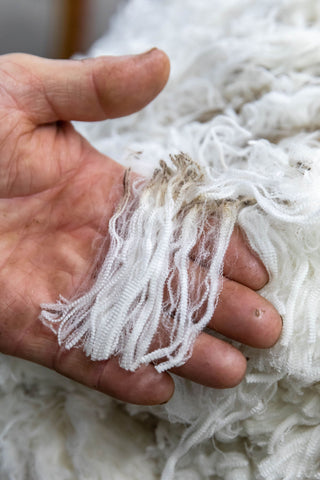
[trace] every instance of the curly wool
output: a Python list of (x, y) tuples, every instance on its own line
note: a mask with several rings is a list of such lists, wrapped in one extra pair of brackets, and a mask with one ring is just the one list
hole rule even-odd
[[(110, 247), (93, 286), (90, 291), (72, 301), (61, 298), (58, 304), (42, 305), (41, 320), (57, 332), (59, 344), (69, 349), (76, 345), (82, 345), (85, 352), (92, 360), (106, 360), (118, 354), (122, 368), (133, 371), (141, 365), (156, 361), (156, 369), (160, 372), (185, 363), (190, 354), (195, 338), (207, 325), (213, 314), (220, 290), (223, 260), (235, 222), (240, 203), (227, 199), (217, 198), (200, 167), (187, 156), (182, 154), (171, 157), (173, 168), (162, 162), (161, 167), (155, 171), (151, 180), (146, 184), (139, 179), (132, 194), (126, 178), (124, 199), (109, 223)], [(199, 247), (195, 259), (196, 264), (207, 255), (211, 257), (211, 266), (202, 282), (190, 264), (190, 254), (198, 245), (198, 238), (204, 231), (213, 241), (211, 252)], [(162, 332), (162, 346), (151, 347), (160, 328)]]

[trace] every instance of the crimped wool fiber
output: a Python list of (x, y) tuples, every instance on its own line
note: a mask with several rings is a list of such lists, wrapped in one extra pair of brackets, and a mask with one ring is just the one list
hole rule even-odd
[[(162, 95), (143, 111), (126, 118), (97, 124), (77, 124), (77, 128), (101, 151), (150, 178), (147, 186), (135, 184), (112, 221), (114, 241), (89, 299), (97, 301), (92, 330), (88, 328), (86, 303), (81, 303), (79, 312), (85, 313), (78, 329), (69, 322), (76, 306), (61, 300), (54, 313), (52, 305), (43, 315), (48, 324), (55, 320), (60, 341), (70, 346), (81, 342), (88, 355), (97, 360), (119, 352), (123, 367), (133, 370), (141, 363), (166, 357), (157, 367), (162, 371), (185, 360), (195, 337), (213, 312), (218, 289), (223, 256), (233, 225), (238, 222), (269, 271), (270, 283), (260, 292), (276, 306), (284, 321), (282, 339), (268, 352), (239, 346), (249, 360), (246, 378), (238, 387), (225, 391), (212, 390), (175, 377), (176, 393), (167, 405), (156, 407), (127, 407), (34, 365), (2, 357), (0, 378), (1, 476), (4, 480), (46, 479), (115, 480), (131, 479), (194, 480), (275, 480), (320, 479), (320, 187), (320, 3), (316, 0), (246, 0), (197, 0), (132, 0), (119, 12), (108, 35), (93, 46), (90, 55), (136, 53), (157, 45), (169, 54), (172, 65), (171, 80)], [(201, 295), (190, 300), (188, 285), (183, 281), (186, 258), (211, 213), (217, 217), (211, 233), (215, 239), (207, 285), (208, 308), (202, 323), (193, 325), (188, 314), (201, 306)], [(170, 297), (175, 329), (169, 344), (158, 355), (149, 353), (150, 337), (157, 327), (157, 315), (166, 305), (166, 298), (159, 302), (152, 289), (172, 273), (172, 238), (174, 243), (174, 264), (179, 273), (178, 295)], [(110, 331), (100, 318), (114, 318), (120, 319), (117, 332)], [(122, 295), (120, 304), (107, 304), (104, 297), (118, 293)], [(148, 330), (147, 319), (156, 322)], [(149, 244), (149, 256), (142, 255)], [(102, 333), (106, 342), (98, 343)]]

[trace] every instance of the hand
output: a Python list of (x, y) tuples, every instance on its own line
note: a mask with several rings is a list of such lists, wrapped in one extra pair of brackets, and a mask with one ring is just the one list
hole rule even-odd
[[(67, 351), (59, 347), (55, 335), (39, 321), (40, 303), (56, 301), (59, 294), (70, 298), (91, 271), (91, 267), (96, 255), (96, 240), (102, 237), (101, 224), (108, 221), (123, 192), (122, 187), (124, 168), (98, 152), (71, 127), (70, 120), (94, 121), (126, 115), (141, 109), (159, 93), (167, 81), (169, 70), (169, 62), (164, 52), (154, 50), (140, 56), (120, 57), (106, 57), (81, 61), (55, 61), (19, 54), (0, 56), (0, 260), (0, 351), (39, 363), (77, 381), (128, 402), (150, 404), (163, 403), (171, 397), (175, 387), (169, 373), (158, 374), (152, 365), (142, 367), (133, 373), (121, 370), (116, 358), (100, 362), (92, 362), (78, 348)], [(264, 266), (251, 252), (239, 230), (235, 230), (225, 259), (224, 286), (218, 306), (210, 327), (230, 337), (257, 347), (268, 347), (275, 343), (281, 331), (281, 320), (274, 308), (254, 291), (264, 285), (268, 279)], [(239, 351), (225, 342), (203, 333), (197, 338), (192, 357), (184, 366), (175, 369), (175, 373), (208, 386), (230, 387), (240, 382), (246, 370), (246, 360)]]

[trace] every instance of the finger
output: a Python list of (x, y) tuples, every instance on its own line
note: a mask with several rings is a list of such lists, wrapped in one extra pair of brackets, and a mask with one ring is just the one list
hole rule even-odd
[(282, 327), (282, 321), (280, 316), (272, 304), (252, 290), (243, 285), (225, 278), (223, 280), (223, 287), (213, 316), (208, 326), (218, 332), (228, 337), (248, 345), (258, 348), (268, 348), (274, 345), (280, 336)]
[(248, 243), (243, 232), (240, 227), (236, 226), (231, 236), (230, 242), (225, 255), (224, 262), (224, 266), (223, 275), (254, 290), (259, 290), (267, 283), (269, 279), (267, 271), (264, 265), (258, 256), (253, 252)]
[(34, 124), (43, 124), (63, 120), (95, 121), (127, 115), (138, 111), (151, 101), (162, 89), (167, 81), (170, 67), (168, 58), (164, 52), (155, 49), (143, 54), (119, 57), (110, 56), (80, 60), (51, 60), (29, 55), (19, 54), (7, 55), (1, 59), (0, 69), (11, 78), (15, 78), (12, 94), (17, 100), (19, 108), (24, 111)]
[[(223, 273), (227, 277), (242, 284), (252, 289), (257, 290), (263, 287), (268, 281), (268, 274), (262, 262), (251, 249), (240, 227), (236, 226), (231, 236), (230, 242), (225, 255)], [(197, 244), (193, 249), (191, 253), (190, 258), (205, 268), (209, 268), (214, 250), (215, 232), (212, 228), (215, 224), (215, 219), (212, 217), (209, 221)]]
[(139, 368), (134, 372), (130, 372), (121, 368), (117, 358), (113, 358), (109, 360), (105, 361), (94, 362), (89, 359), (79, 350), (74, 349), (70, 351), (62, 350), (56, 358), (54, 369), (58, 372), (83, 384), (125, 402), (136, 404), (149, 405), (161, 404), (167, 402), (173, 394), (174, 388), (174, 384), (172, 379), (169, 374), (163, 373), (159, 374), (152, 365), (146, 365)]
[[(282, 328), (282, 321), (279, 314), (270, 302), (248, 287), (222, 276), (221, 281), (221, 290), (216, 308), (210, 321), (208, 327), (228, 337), (244, 344), (258, 348), (268, 348), (274, 345), (280, 336)], [(208, 306), (207, 301), (201, 302), (207, 293), (207, 270), (191, 260), (188, 268), (189, 288), (188, 298), (190, 302), (189, 311), (192, 311), (199, 304), (198, 310), (192, 316), (195, 323), (199, 322), (207, 310)], [(163, 313), (166, 315), (175, 315), (174, 299), (174, 292), (178, 291), (179, 279), (179, 272), (176, 271), (171, 282), (167, 282), (164, 291), (164, 303), (171, 306), (168, 311)], [(166, 343), (167, 334), (162, 331), (160, 333), (162, 343)]]
[(191, 358), (183, 365), (172, 369), (171, 372), (197, 383), (213, 388), (230, 388), (239, 384), (245, 375), (246, 369), (246, 358), (235, 347), (221, 340), (202, 332), (196, 340), (193, 349)]
[(24, 332), (16, 346), (15, 350), (10, 354), (38, 363), (54, 370), (63, 375), (87, 386), (107, 394), (122, 401), (136, 404), (153, 405), (167, 402), (173, 394), (174, 388), (173, 380), (168, 373), (158, 373), (152, 365), (142, 366), (133, 373), (120, 368), (117, 358), (104, 361), (93, 362), (79, 349), (66, 350), (58, 346), (56, 335), (43, 325), (40, 321), (36, 321)]

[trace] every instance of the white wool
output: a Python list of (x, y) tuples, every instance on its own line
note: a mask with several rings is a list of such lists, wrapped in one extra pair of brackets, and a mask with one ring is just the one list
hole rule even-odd
[[(176, 391), (169, 403), (158, 407), (127, 407), (127, 423), (132, 426), (132, 434), (121, 433), (123, 413), (116, 402), (24, 362), (3, 359), (1, 370), (0, 425), (1, 479), (111, 479), (136, 478), (157, 479), (162, 469), (162, 479), (283, 480), (314, 480), (320, 477), (320, 408), (319, 401), (320, 359), (320, 254), (319, 188), (320, 172), (320, 3), (316, 0), (227, 0), (215, 2), (184, 0), (131, 0), (115, 21), (112, 30), (92, 48), (91, 55), (138, 52), (156, 45), (165, 49), (171, 58), (172, 74), (168, 85), (158, 99), (141, 112), (126, 118), (94, 124), (77, 124), (77, 128), (100, 150), (142, 174), (154, 172), (159, 160), (184, 151), (205, 171), (206, 195), (213, 194), (216, 200), (250, 198), (250, 203), (236, 209), (237, 222), (244, 230), (251, 246), (259, 255), (268, 269), (270, 281), (260, 293), (273, 303), (284, 319), (283, 335), (274, 348), (264, 351), (238, 346), (249, 359), (247, 376), (238, 387), (225, 391), (212, 390), (175, 377)], [(141, 442), (136, 441), (135, 432), (141, 434)], [(135, 362), (145, 361), (143, 353)], [(154, 425), (155, 441), (151, 438)]]

